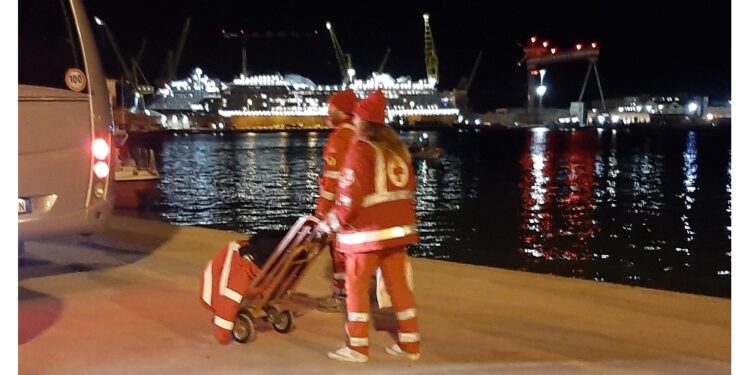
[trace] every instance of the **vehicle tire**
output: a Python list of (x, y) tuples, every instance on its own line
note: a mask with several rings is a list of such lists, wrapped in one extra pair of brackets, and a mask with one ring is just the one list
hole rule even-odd
[(272, 324), (274, 329), (275, 330), (280, 333), (287, 333), (291, 332), (294, 328), (294, 318), (292, 312), (288, 310), (278, 313), (275, 319)]
[(255, 340), (256, 334), (256, 330), (252, 318), (248, 314), (244, 312), (240, 312), (237, 317), (234, 327), (232, 331), (232, 335), (235, 340), (240, 343), (245, 343), (249, 341), (251, 342)]

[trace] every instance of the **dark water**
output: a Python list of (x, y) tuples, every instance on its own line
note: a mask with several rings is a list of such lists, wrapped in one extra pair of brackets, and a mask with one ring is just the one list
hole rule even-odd
[[(415, 162), (418, 179), (417, 204), (421, 242), (409, 251), (414, 256), (718, 296), (730, 296), (731, 251), (731, 165), (730, 132), (728, 128), (638, 129), (563, 131), (528, 130), (428, 132), (434, 144), (445, 148), (446, 154), (439, 163)], [(162, 196), (156, 206), (161, 216), (172, 223), (189, 225), (202, 225), (251, 233), (262, 228), (286, 229), (299, 216), (313, 211), (322, 149), (327, 133), (200, 135), (170, 135), (158, 141)], [(407, 142), (422, 132), (401, 133)]]

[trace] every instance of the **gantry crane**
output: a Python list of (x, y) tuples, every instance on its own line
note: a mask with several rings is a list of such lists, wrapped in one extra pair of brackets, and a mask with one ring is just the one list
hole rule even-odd
[(578, 103), (582, 101), (592, 68), (594, 71), (600, 97), (604, 111), (606, 112), (606, 106), (598, 70), (596, 63), (599, 57), (600, 51), (600, 47), (598, 43), (594, 42), (590, 43), (590, 48), (582, 43), (576, 44), (574, 49), (562, 50), (552, 46), (549, 41), (540, 41), (536, 36), (532, 36), (526, 45), (520, 45), (523, 47), (524, 55), (518, 63), (519, 66), (525, 63), (528, 73), (527, 100), (529, 113), (535, 108), (534, 101), (534, 88), (537, 87), (535, 77), (544, 71), (538, 67), (567, 62), (584, 60), (589, 62), (588, 68), (578, 100)]
[(424, 27), (424, 48), (427, 78), (429, 83), (434, 84), (439, 82), (438, 60), (434, 42), (429, 21), (429, 13), (423, 13)]
[(326, 27), (329, 31), (331, 36), (334, 49), (342, 78), (342, 84), (347, 85), (352, 83), (355, 73), (355, 71), (352, 66), (351, 59), (350, 55), (344, 53), (341, 47), (330, 22), (326, 22)]

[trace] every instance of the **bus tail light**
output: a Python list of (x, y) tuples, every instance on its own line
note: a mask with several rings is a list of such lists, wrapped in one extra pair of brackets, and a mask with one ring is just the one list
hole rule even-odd
[(106, 178), (109, 174), (110, 169), (107, 163), (103, 161), (97, 161), (94, 165), (93, 169), (95, 174), (98, 178), (102, 179)]
[(104, 138), (98, 138), (93, 141), (92, 147), (92, 152), (96, 159), (101, 160), (106, 160), (109, 155), (110, 151), (110, 147), (108, 143)]

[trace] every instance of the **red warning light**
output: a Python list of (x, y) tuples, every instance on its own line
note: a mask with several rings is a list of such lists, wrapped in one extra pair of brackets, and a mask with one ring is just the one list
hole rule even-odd
[(554, 54), (557, 52), (557, 48), (551, 48), (551, 53)]
[(531, 75), (536, 76), (540, 73), (539, 72), (538, 70), (532, 70), (530, 71)]
[(591, 47), (595, 49), (596, 49), (598, 45), (595, 41), (594, 43), (591, 43)]
[(532, 36), (530, 39), (530, 40), (532, 44), (535, 43), (536, 43), (537, 38), (536, 36)]
[(549, 44), (549, 43), (548, 41), (544, 41), (542, 44), (544, 48), (547, 48)]
[(582, 44), (578, 43), (580, 44), (576, 44), (576, 50), (579, 50), (579, 52), (582, 48), (583, 47)]

